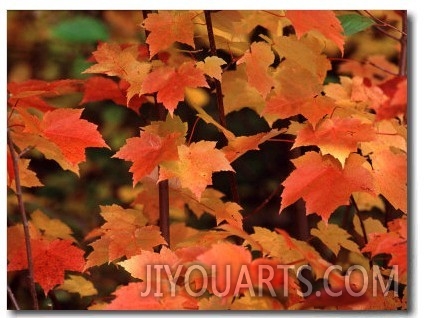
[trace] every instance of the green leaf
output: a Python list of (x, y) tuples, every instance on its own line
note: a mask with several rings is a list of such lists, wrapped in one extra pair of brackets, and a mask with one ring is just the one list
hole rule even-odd
[(53, 28), (52, 32), (54, 36), (62, 40), (75, 43), (89, 43), (99, 41), (104, 41), (108, 40), (109, 36), (109, 32), (105, 24), (101, 21), (97, 19), (89, 17), (84, 17), (80, 16), (60, 23)]
[(337, 16), (340, 21), (342, 25), (344, 32), (345, 36), (349, 36), (364, 30), (375, 23), (372, 19), (367, 17), (356, 14), (346, 14), (348, 15)]

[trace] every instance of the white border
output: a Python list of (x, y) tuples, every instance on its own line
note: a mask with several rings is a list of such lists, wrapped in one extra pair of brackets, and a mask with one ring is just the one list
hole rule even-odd
[[(413, 115), (409, 124), (411, 140), (409, 142), (410, 152), (414, 154), (410, 162), (414, 184), (409, 183), (409, 190), (412, 198), (410, 210), (412, 247), (409, 259), (413, 270), (409, 277), (414, 293), (409, 292), (411, 306), (407, 316), (422, 317), (424, 312), (417, 295), (421, 294), (424, 274), (420, 268), (423, 264), (423, 253), (418, 251), (422, 239), (424, 222), (424, 211), (422, 211), (424, 196), (422, 186), (424, 163), (422, 153), (423, 144), (419, 137), (423, 136), (424, 118), (423, 114), (424, 102), (422, 96), (424, 71), (423, 66), (422, 41), (424, 29), (423, 16), (423, 11), (419, 9), (420, 1), (390, 0), (379, 1), (363, 0), (347, 1), (337, 0), (315, 1), (285, 0), (279, 1), (273, 0), (247, 1), (212, 0), (208, 1), (201, 0), (171, 1), (156, 0), (146, 1), (91, 1), (63, 1), (41, 0), (36, 1), (18, 0), (3, 0), (1, 6), (0, 27), (2, 31), (1, 42), (3, 52), (0, 67), (1, 71), (2, 91), (1, 99), (2, 105), (1, 117), (2, 121), (2, 138), (0, 138), (0, 149), (2, 149), (3, 171), (6, 171), (6, 93), (6, 51), (7, 27), (6, 14), (7, 10), (31, 10), (35, 9), (58, 10), (81, 10), (132, 9), (136, 10), (147, 9), (313, 9), (407, 9), (411, 27), (409, 31), (411, 52), (409, 64), (410, 101), (409, 106), (414, 108)], [(29, 316), (37, 317), (38, 313), (16, 313), (6, 310), (7, 299), (6, 260), (6, 248), (5, 231), (1, 231), (3, 235), (1, 254), (2, 262), (0, 266), (1, 278), (0, 296), (2, 317)], [(307, 315), (325, 317), (333, 314), (328, 312), (307, 312), (303, 311), (295, 313), (286, 312), (282, 313), (275, 312), (275, 314), (287, 316), (302, 316)], [(94, 314), (85, 312), (68, 312), (62, 317), (99, 316), (105, 316), (105, 313)], [(407, 314), (402, 312), (377, 312), (378, 317), (400, 316)], [(257, 313), (244, 312), (242, 313), (227, 313), (231, 317), (255, 317)], [(6, 184), (0, 187), (0, 198), (5, 206), (6, 200)], [(342, 312), (348, 316), (367, 315), (361, 312)], [(143, 312), (136, 315), (158, 316), (158, 312), (150, 314)], [(63, 316), (60, 312), (51, 312), (56, 317)], [(223, 312), (205, 314), (208, 315), (223, 315)], [(6, 209), (2, 210), (4, 221), (6, 218)], [(114, 318), (121, 314), (113, 313)], [(341, 312), (334, 312), (338, 317)], [(7, 176), (3, 176), (4, 184)], [(165, 311), (159, 315), (167, 315)], [(49, 313), (43, 312), (42, 316)], [(122, 317), (127, 314), (122, 312)]]

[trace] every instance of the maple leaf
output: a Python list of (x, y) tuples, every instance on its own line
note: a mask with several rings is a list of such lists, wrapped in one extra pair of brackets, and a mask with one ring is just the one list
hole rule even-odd
[(235, 202), (223, 202), (222, 198), (224, 197), (224, 193), (211, 188), (207, 188), (202, 194), (200, 200), (195, 199), (188, 195), (183, 195), (189, 208), (199, 219), (203, 213), (206, 212), (216, 217), (217, 225), (219, 225), (225, 221), (229, 224), (237, 228), (241, 229), (243, 228), (242, 221), (243, 218), (240, 212), (243, 208)]
[(187, 124), (182, 122), (178, 116), (172, 117), (168, 115), (165, 121), (159, 122), (153, 122), (149, 125), (142, 128), (140, 132), (140, 137), (133, 137), (126, 140), (126, 144), (120, 148), (120, 149), (113, 157), (122, 159), (133, 162), (130, 170), (133, 174), (133, 185), (152, 172), (159, 164), (168, 161), (178, 160), (178, 153), (177, 146), (185, 142), (185, 135), (187, 131)]
[(337, 207), (349, 204), (349, 198), (353, 192), (367, 192), (375, 195), (374, 190), (373, 178), (370, 170), (366, 169), (366, 159), (357, 154), (352, 153), (347, 159), (343, 168), (338, 160), (329, 155), (321, 156), (320, 154), (311, 151), (296, 159), (292, 160), (296, 168), (282, 184), (284, 188), (282, 195), (281, 207), (281, 211), (301, 198), (306, 201), (306, 214), (316, 213), (321, 216), (324, 222), (328, 223), (328, 219)]
[(335, 43), (343, 55), (344, 53), (344, 48), (345, 38), (343, 34), (343, 27), (333, 11), (329, 10), (288, 10), (284, 13), (291, 22), (296, 31), (296, 35), (300, 38), (306, 33), (313, 30), (317, 31)]
[(251, 44), (250, 52), (245, 53), (242, 58), (237, 61), (237, 64), (246, 63), (246, 71), (248, 79), (249, 84), (253, 87), (265, 98), (271, 90), (274, 85), (273, 77), (271, 75), (269, 71), (269, 67), (274, 61), (275, 56), (271, 49), (270, 45), (265, 42), (255, 42)]
[(185, 293), (183, 289), (178, 288), (175, 295), (172, 295), (169, 289), (169, 282), (164, 281), (161, 285), (160, 291), (163, 292), (163, 296), (159, 297), (155, 295), (156, 291), (152, 287), (150, 293), (142, 297), (141, 294), (145, 294), (146, 290), (148, 290), (148, 285), (151, 282), (144, 282), (130, 283), (126, 286), (121, 286), (112, 294), (116, 296), (110, 304), (106, 305), (104, 309), (109, 310), (170, 310), (197, 309), (197, 301)]
[[(252, 260), (250, 252), (244, 247), (227, 242), (218, 242), (220, 243), (213, 244), (209, 250), (197, 257), (197, 260), (206, 265), (211, 266), (216, 266), (216, 274), (213, 278), (215, 281), (217, 291), (223, 293), (222, 297), (232, 297), (236, 291), (238, 280), (241, 268), (243, 265), (247, 266)], [(228, 293), (224, 293), (227, 289)], [(230, 274), (227, 275), (227, 270)]]
[(320, 81), (323, 82), (327, 74), (327, 71), (331, 69), (331, 64), (327, 56), (322, 52), (325, 46), (316, 39), (312, 37), (303, 37), (298, 39), (294, 36), (278, 36), (272, 40), (272, 46), (276, 51), (280, 57), (280, 59), (289, 60), (299, 68), (302, 68), (306, 70)]
[[(128, 87), (124, 87), (123, 80), (118, 83), (112, 79), (101, 76), (92, 76), (85, 82), (84, 87), (84, 94), (83, 98), (80, 103), (80, 105), (91, 102), (94, 102), (106, 100), (111, 100), (115, 103), (119, 105), (127, 106), (137, 112), (140, 107), (147, 99), (143, 96), (133, 96), (127, 103), (127, 100), (125, 92), (127, 91)], [(129, 86), (130, 84), (126, 85)]]
[(394, 153), (390, 150), (386, 149), (372, 154), (370, 156), (372, 160), (373, 174), (376, 184), (377, 192), (383, 195), (396, 209), (400, 209), (402, 212), (407, 213), (407, 155), (404, 153)]
[(368, 233), (369, 240), (365, 247), (362, 250), (362, 252), (370, 252), (372, 257), (381, 254), (388, 254), (392, 256), (388, 264), (390, 266), (398, 266), (398, 272), (400, 280), (407, 273), (407, 236), (406, 217), (389, 222), (389, 233)]
[(58, 239), (63, 239), (73, 241), (75, 242), (72, 230), (69, 226), (60, 220), (55, 218), (51, 218), (46, 215), (40, 210), (38, 209), (31, 213), (31, 222), (42, 234), (44, 239), (51, 240)]
[[(20, 182), (21, 186), (26, 187), (38, 187), (43, 185), (38, 178), (35, 172), (29, 169), (30, 160), (26, 159), (18, 158), (18, 166)], [(7, 186), (15, 191), (15, 175), (13, 167), (13, 160), (11, 156), (9, 148), (7, 150)]]
[(315, 129), (309, 124), (299, 131), (292, 148), (303, 146), (315, 145), (319, 147), (323, 155), (330, 154), (339, 160), (343, 166), (350, 153), (357, 151), (359, 142), (372, 141), (375, 137), (375, 132), (371, 124), (362, 123), (359, 119), (351, 118), (333, 118), (335, 117), (325, 119), (318, 124)]
[(42, 132), (42, 136), (56, 144), (59, 148), (67, 160), (73, 165), (77, 165), (85, 160), (85, 150), (89, 147), (105, 147), (110, 149), (97, 130), (97, 126), (85, 120), (80, 118), (83, 110), (81, 109), (59, 109), (45, 113), (41, 122), (40, 127)]
[(73, 275), (69, 275), (69, 278), (65, 280), (63, 284), (57, 287), (56, 289), (59, 289), (64, 290), (70, 293), (76, 293), (80, 295), (81, 297), (92, 296), (98, 294), (98, 290), (94, 287), (93, 283), (82, 276)]
[(406, 114), (407, 110), (407, 77), (400, 76), (389, 80), (383, 83), (378, 86), (384, 93), (388, 97), (383, 104), (375, 108), (376, 114), (376, 120), (381, 120), (394, 118), (398, 116)]
[(193, 88), (200, 87), (209, 87), (205, 78), (202, 70), (195, 67), (195, 62), (185, 62), (176, 69), (168, 66), (163, 66), (156, 69), (147, 75), (142, 84), (140, 94), (149, 94), (157, 92), (157, 101), (163, 104), (170, 113), (172, 115), (179, 102), (184, 100), (185, 87), (189, 87)]
[(82, 73), (98, 73), (105, 74), (109, 76), (117, 76), (127, 81), (129, 84), (127, 91), (127, 105), (132, 97), (137, 94), (141, 95), (140, 90), (141, 85), (150, 71), (152, 66), (149, 62), (139, 61), (137, 59), (140, 53), (139, 46), (135, 44), (125, 46), (113, 43), (100, 43), (96, 51), (93, 52), (93, 56), (97, 63), (91, 66)]
[(155, 246), (166, 243), (162, 236), (157, 226), (146, 226), (147, 220), (139, 211), (132, 209), (125, 209), (117, 205), (101, 206), (101, 215), (107, 222), (101, 226), (102, 233), (100, 239), (90, 244), (93, 248), (93, 252), (87, 257), (87, 268), (93, 266), (102, 264), (107, 261), (111, 262), (123, 256), (130, 257), (138, 254), (143, 250), (152, 250)]
[(360, 251), (357, 244), (354, 241), (350, 240), (351, 236), (349, 233), (335, 224), (326, 224), (321, 221), (317, 224), (318, 228), (311, 229), (311, 235), (312, 235), (318, 238), (337, 256), (341, 248), (342, 247), (350, 251), (360, 254)]
[[(239, 110), (245, 107), (253, 109), (256, 113), (261, 114), (265, 105), (265, 101), (260, 94), (255, 88), (248, 84), (245, 64), (241, 64), (234, 70), (229, 70), (223, 73), (222, 78), (222, 89), (224, 97), (224, 106), (226, 114)], [(243, 99), (239, 97), (243, 95)]]
[(7, 89), (9, 94), (8, 99), (8, 103), (13, 106), (18, 105), (23, 108), (34, 108), (44, 112), (54, 110), (53, 106), (46, 102), (43, 98), (52, 97), (78, 92), (81, 90), (82, 80), (75, 80), (67, 79), (48, 82), (40, 80), (31, 79), (20, 83), (10, 82), (7, 85)]
[(133, 137), (126, 140), (126, 143), (113, 157), (122, 159), (133, 162), (130, 171), (133, 175), (133, 186), (144, 177), (149, 174), (155, 169), (157, 165), (165, 161), (176, 160), (178, 159), (177, 147), (176, 142), (181, 135), (178, 133), (173, 133), (164, 138), (145, 131), (140, 131), (140, 137)]
[[(35, 281), (38, 282), (43, 289), (46, 296), (50, 290), (54, 288), (55, 286), (64, 282), (65, 270), (82, 272), (85, 264), (84, 255), (84, 251), (72, 244), (72, 241), (66, 240), (59, 240), (49, 241), (42, 239), (32, 239), (31, 243)], [(10, 256), (7, 271), (13, 271), (28, 269), (26, 250), (24, 246), (14, 251)]]
[(290, 117), (301, 113), (302, 105), (319, 95), (322, 89), (322, 85), (320, 80), (306, 69), (298, 67), (298, 64), (290, 60), (286, 60), (280, 64), (274, 76), (275, 77), (276, 87), (275, 89), (266, 102), (266, 105), (263, 111), (264, 114), (270, 114), (277, 115), (282, 119)]
[[(144, 281), (149, 281), (157, 279), (156, 275), (149, 277), (149, 272), (148, 266), (150, 266), (152, 270), (150, 273), (154, 272), (153, 268), (155, 264), (156, 265), (168, 265), (170, 270), (175, 270), (174, 266), (179, 263), (179, 257), (172, 251), (166, 247), (162, 247), (159, 254), (155, 252), (149, 251), (142, 251), (138, 254), (133, 256), (127, 260), (117, 263), (121, 266), (135, 278), (138, 278)], [(162, 270), (163, 279), (168, 277), (166, 272)]]
[(259, 145), (272, 138), (282, 133), (282, 130), (273, 129), (268, 132), (259, 133), (254, 135), (248, 136), (241, 136), (235, 137), (229, 140), (228, 145), (221, 149), (230, 163), (234, 161), (247, 152), (251, 150), (259, 150)]
[(203, 60), (205, 61), (200, 61), (196, 63), (196, 67), (202, 70), (205, 74), (218, 80), (221, 81), (222, 74), (222, 70), (221, 66), (226, 64), (226, 62), (222, 59), (216, 56), (211, 56), (213, 57), (207, 57)]
[(189, 146), (183, 145), (178, 146), (178, 152), (179, 160), (175, 161), (170, 164), (164, 163), (161, 167), (159, 180), (164, 180), (173, 177), (178, 177), (182, 187), (190, 189), (198, 200), (200, 200), (202, 192), (206, 189), (207, 185), (212, 185), (212, 173), (219, 171), (234, 171), (222, 151), (215, 148), (217, 142), (207, 141), (202, 141), (195, 143), (191, 143)]
[(174, 42), (178, 42), (190, 45), (190, 46), (194, 47), (194, 35), (193, 12), (166, 11), (162, 11), (158, 13), (150, 13), (147, 18), (143, 21), (141, 26), (150, 31), (145, 43), (149, 43), (150, 58), (160, 51), (169, 48)]

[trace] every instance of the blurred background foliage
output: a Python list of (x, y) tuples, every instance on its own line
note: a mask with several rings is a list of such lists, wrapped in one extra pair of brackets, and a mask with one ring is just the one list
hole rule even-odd
[[(87, 162), (81, 165), (80, 178), (68, 171), (64, 171), (53, 161), (47, 160), (35, 153), (29, 154), (32, 159), (30, 168), (35, 171), (45, 187), (25, 189), (24, 197), (28, 214), (39, 209), (52, 218), (60, 219), (71, 227), (78, 241), (83, 242), (86, 234), (103, 223), (99, 213), (99, 205), (119, 204), (127, 208), (134, 197), (129, 163), (110, 157), (124, 144), (126, 139), (139, 134), (139, 128), (148, 124), (153, 119), (151, 105), (146, 104), (141, 107), (139, 116), (131, 109), (107, 101), (86, 104), (83, 114), (84, 118), (96, 124), (111, 149), (87, 149)], [(90, 66), (89, 58), (99, 42), (106, 41), (123, 43), (144, 41), (145, 35), (140, 27), (142, 11), (7, 11), (7, 72), (8, 82), (19, 82), (31, 79), (52, 80), (72, 78), (83, 79), (91, 76), (80, 73)], [(284, 213), (279, 214), (281, 189), (280, 184), (293, 168), (290, 159), (300, 154), (290, 150), (291, 142), (267, 142), (260, 146), (261, 151), (251, 151), (232, 164), (237, 173), (237, 179), (246, 230), (251, 230), (252, 226), (277, 227), (285, 229), (299, 238), (295, 209), (302, 211), (303, 202), (293, 206)], [(393, 40), (370, 28), (351, 37), (346, 44), (345, 58), (361, 60), (374, 53), (383, 54), (395, 64), (398, 52)], [(246, 108), (227, 115), (228, 127), (237, 135), (247, 135), (269, 130), (268, 124), (252, 110)], [(120, 284), (126, 284), (130, 278), (125, 271), (117, 271), (114, 265), (105, 265), (91, 271), (90, 279), (99, 292), (100, 297), (108, 295)], [(84, 309), (90, 304), (90, 297), (81, 298), (77, 295), (57, 290), (46, 298), (44, 309), (51, 308), (53, 303), (55, 309)], [(199, 121), (195, 129), (192, 140), (218, 140), (220, 134), (211, 126)], [(27, 298), (25, 276), (12, 272), (12, 288), (19, 300)], [(56, 107), (77, 107), (82, 97), (80, 93), (50, 100)], [(8, 226), (20, 222), (15, 195), (8, 193)], [(188, 122), (190, 133), (196, 119), (195, 112), (182, 102), (175, 113)], [(229, 197), (230, 192), (227, 175), (216, 172), (213, 185)], [(197, 220), (187, 210), (191, 225), (201, 228), (212, 227), (215, 221), (207, 217)], [(393, 12), (374, 12), (379, 16), (384, 16), (387, 21), (398, 18)], [(333, 71), (328, 73), (328, 81), (337, 81), (337, 72)], [(253, 41), (263, 29), (258, 26), (250, 36)], [(216, 107), (212, 103), (205, 109), (215, 117)], [(312, 227), (319, 220), (312, 214), (307, 220)], [(289, 121), (277, 121), (276, 127), (286, 127)], [(333, 215), (341, 220), (346, 208), (341, 208), (339, 213)], [(219, 52), (224, 59), (230, 59), (224, 52)], [(381, 211), (371, 212), (382, 218)], [(87, 245), (82, 247), (87, 251), (91, 250)], [(333, 64), (336, 71), (338, 61)]]

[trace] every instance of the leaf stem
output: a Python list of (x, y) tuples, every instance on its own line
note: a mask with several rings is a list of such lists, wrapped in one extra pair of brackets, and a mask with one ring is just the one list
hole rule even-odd
[(15, 176), (15, 180), (16, 194), (18, 202), (19, 209), (21, 216), (23, 224), (25, 241), (26, 251), (28, 266), (29, 275), (30, 291), (32, 297), (33, 305), (33, 309), (38, 310), (39, 309), (36, 290), (35, 286), (34, 273), (34, 269), (32, 251), (30, 240), (31, 240), (27, 218), (23, 199), (22, 190), (20, 179), (20, 173), (18, 163), (18, 155), (15, 150), (14, 146), (9, 130), (7, 130), (7, 141), (11, 156), (13, 168)]
[[(219, 117), (219, 123), (227, 130), (227, 125), (226, 120), (224, 106), (222, 89), (220, 80), (214, 79), (216, 90), (217, 105), (218, 109)], [(217, 56), (217, 51), (216, 47), (212, 21), (211, 14), (210, 10), (205, 10), (204, 13), (206, 22), (208, 37), (210, 46), (211, 56)], [(238, 204), (240, 204), (240, 199), (237, 184), (235, 172), (228, 172), (230, 187), (232, 196), (232, 200)]]

